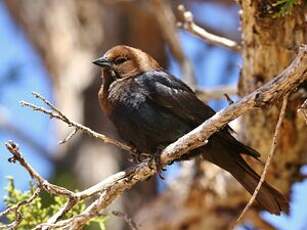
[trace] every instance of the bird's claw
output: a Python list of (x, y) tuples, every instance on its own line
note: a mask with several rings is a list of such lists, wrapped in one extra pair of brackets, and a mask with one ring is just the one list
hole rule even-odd
[(162, 165), (160, 161), (160, 157), (161, 149), (158, 149), (155, 154), (141, 153), (136, 148), (131, 151), (129, 156), (129, 160), (134, 163), (140, 163), (146, 160), (149, 160), (149, 166), (152, 171), (156, 167), (159, 177), (164, 180), (165, 179), (161, 174), (161, 172), (166, 171), (166, 170)]
[(167, 170), (164, 168), (163, 167), (160, 160), (160, 152), (162, 151), (158, 151), (153, 155), (151, 157), (149, 167), (152, 169), (154, 169), (154, 164), (157, 170), (157, 172), (160, 178), (163, 180), (166, 179), (162, 176), (162, 172)]
[(133, 148), (130, 153), (129, 157), (129, 161), (135, 163), (140, 163), (147, 159), (151, 157), (152, 156), (146, 153), (143, 153), (139, 151), (135, 148)]

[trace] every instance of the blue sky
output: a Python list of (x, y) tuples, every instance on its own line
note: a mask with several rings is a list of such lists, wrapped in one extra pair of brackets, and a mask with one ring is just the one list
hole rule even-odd
[[(8, 14), (3, 1), (0, 1), (0, 48), (1, 52), (0, 65), (0, 82), (15, 71), (18, 80), (4, 85), (0, 85), (0, 115), (21, 129), (51, 152), (56, 146), (54, 127), (53, 123), (46, 117), (22, 107), (18, 104), (20, 100), (26, 100), (33, 103), (35, 100), (31, 95), (31, 91), (36, 91), (52, 100), (51, 82), (45, 69), (40, 59), (31, 45), (27, 40), (19, 27), (15, 25)], [(195, 67), (197, 79), (200, 85), (208, 87), (223, 84), (234, 84), (238, 81), (239, 69), (241, 62), (239, 55), (231, 53), (223, 48), (213, 47), (209, 47), (203, 42), (184, 32), (180, 32), (180, 36), (184, 49), (187, 55), (192, 61)], [(294, 185), (293, 201), (291, 204), (292, 213), (290, 217), (274, 217), (264, 212), (264, 217), (280, 229), (307, 229), (307, 212), (304, 210), (307, 205), (307, 182)], [(25, 189), (30, 178), (24, 170), (17, 165), (10, 164), (7, 160), (10, 156), (6, 150), (4, 145), (5, 141), (12, 139), (12, 134), (4, 130), (0, 129), (0, 198), (5, 195), (4, 187), (7, 183), (5, 177), (10, 175), (14, 177), (16, 181), (17, 187)], [(233, 17), (233, 13), (237, 12), (237, 8), (230, 9), (222, 8), (217, 8), (213, 5), (206, 5), (206, 7), (197, 7), (193, 8), (195, 16), (213, 26), (219, 27), (220, 24), (229, 29), (239, 28), (238, 17)], [(23, 147), (21, 149), (27, 159), (33, 166), (38, 171), (46, 178), (52, 173), (52, 165), (39, 152), (35, 152), (30, 146), (17, 139), (13, 139)], [(226, 78), (223, 75), (228, 57), (235, 66)], [(178, 66), (171, 57), (170, 68), (170, 72), (178, 76), (180, 73)], [(225, 101), (221, 102), (209, 102), (217, 110), (226, 105)], [(198, 58), (204, 54), (207, 55), (207, 59)], [(167, 171), (172, 174), (175, 171), (174, 168)]]
[[(32, 91), (38, 91), (50, 99), (51, 93), (50, 86), (50, 82), (46, 72), (39, 58), (35, 53), (33, 49), (26, 39), (19, 27), (16, 26), (9, 16), (4, 5), (3, 1), (0, 1), (0, 48), (1, 52), (0, 65), (0, 83), (10, 75), (12, 71), (17, 71), (17, 80), (11, 83), (5, 83), (5, 85), (0, 85), (0, 100), (1, 116), (8, 121), (21, 129), (35, 140), (42, 144), (48, 149), (52, 150), (52, 125), (47, 118), (38, 113), (34, 113), (28, 109), (21, 107), (19, 103), (22, 100), (33, 101), (31, 94)], [(12, 134), (0, 129), (0, 197), (4, 197), (4, 188), (7, 182), (5, 177), (10, 175), (15, 177), (17, 186), (24, 187), (30, 179), (24, 170), (16, 165), (9, 164), (7, 160), (10, 154), (5, 150), (4, 142), (12, 138)], [(20, 140), (14, 140), (21, 145), (25, 156), (34, 167), (45, 176), (48, 177), (52, 170), (51, 166), (40, 153), (36, 152)], [(46, 138), (42, 138), (42, 134), (46, 134)]]

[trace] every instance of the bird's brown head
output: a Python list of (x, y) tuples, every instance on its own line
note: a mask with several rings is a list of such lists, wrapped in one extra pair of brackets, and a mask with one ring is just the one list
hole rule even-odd
[(116, 78), (124, 78), (131, 77), (135, 76), (144, 72), (156, 70), (161, 69), (160, 65), (158, 64), (156, 60), (146, 53), (138, 49), (128, 46), (120, 45), (114, 47), (109, 50), (101, 57), (93, 61), (93, 63), (105, 69), (111, 70), (115, 72)]

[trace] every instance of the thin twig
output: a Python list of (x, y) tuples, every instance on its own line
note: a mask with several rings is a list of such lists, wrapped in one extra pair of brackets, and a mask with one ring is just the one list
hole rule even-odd
[(55, 160), (50, 151), (48, 151), (46, 147), (41, 144), (30, 135), (26, 132), (25, 133), (24, 129), (17, 126), (14, 121), (10, 121), (6, 115), (6, 112), (4, 107), (3, 109), (1, 105), (0, 106), (0, 133), (3, 129), (4, 132), (9, 133), (13, 136), (20, 140), (21, 140), (29, 146), (34, 150), (36, 150), (32, 153), (39, 154), (41, 158), (42, 154), (45, 160), (46, 158), (50, 163), (55, 163)]
[(275, 130), (272, 142), (271, 148), (266, 161), (261, 177), (255, 190), (252, 196), (239, 216), (235, 222), (235, 225), (239, 223), (240, 222), (244, 215), (251, 206), (256, 198), (257, 195), (265, 179), (266, 174), (269, 167), (272, 159), (277, 148), (278, 142), (279, 139), (283, 121), (285, 116), (285, 112), (287, 107), (288, 99), (288, 95), (286, 95), (283, 100), (277, 124)]
[(0, 225), (0, 229), (11, 230), (16, 230), (19, 224), (20, 224), (22, 220), (22, 216), (20, 212), (18, 211), (20, 210), (16, 210), (16, 219), (11, 223), (7, 225), (1, 226)]
[[(23, 166), (36, 183), (38, 187), (37, 190), (41, 191), (45, 191), (51, 194), (56, 195), (64, 195), (69, 199), (63, 207), (55, 214), (50, 218), (46, 224), (39, 225), (36, 229), (46, 229), (45, 227), (51, 226), (56, 222), (67, 212), (79, 201), (85, 199), (103, 191), (107, 187), (111, 184), (115, 183), (119, 180), (124, 180), (129, 177), (129, 176), (132, 171), (127, 170), (126, 172), (122, 172), (118, 173), (99, 183), (85, 190), (78, 192), (73, 192), (63, 187), (56, 185), (50, 183), (45, 179), (35, 170), (32, 167), (24, 158), (17, 144), (11, 141), (6, 143), (6, 147), (13, 156), (14, 157), (9, 158), (9, 162), (13, 163), (18, 162)], [(1, 213), (0, 217), (12, 211), (17, 210), (18, 212), (18, 208), (25, 203), (29, 203), (38, 195), (34, 195), (27, 200), (2, 212)], [(36, 190), (34, 194), (39, 193)], [(6, 227), (7, 230), (7, 224)], [(62, 225), (59, 226), (62, 227)]]
[(8, 141), (5, 145), (6, 145), (6, 147), (13, 156), (9, 160), (9, 162), (14, 163), (17, 161), (27, 170), (30, 176), (34, 179), (37, 184), (39, 188), (48, 192), (55, 195), (63, 195), (67, 197), (74, 197), (74, 192), (71, 191), (63, 187), (58, 186), (50, 183), (42, 177), (39, 174), (24, 158), (17, 145), (12, 141)]
[[(36, 188), (33, 194), (28, 199), (20, 201), (20, 202), (8, 208), (0, 213), (0, 217), (1, 217), (9, 213), (10, 212), (16, 211), (17, 210), (21, 207), (29, 204), (38, 196), (41, 190), (41, 188), (37, 187), (39, 188)], [(1, 226), (0, 228), (1, 230)]]
[[(74, 207), (77, 203), (79, 199), (75, 198), (69, 198), (69, 199), (63, 207), (50, 218), (48, 219), (47, 224), (49, 224), (51, 225), (55, 223), (60, 219), (70, 210)], [(46, 228), (42, 227), (42, 230), (49, 229), (47, 228)]]
[(0, 229), (16, 229), (19, 224), (20, 224), (22, 220), (22, 216), (19, 210), (21, 207), (29, 205), (34, 199), (38, 197), (39, 193), (41, 192), (41, 188), (39, 187), (38, 187), (28, 199), (20, 201), (20, 202), (8, 208), (2, 212), (0, 213), (0, 217), (6, 215), (11, 212), (15, 212), (16, 218), (13, 222), (7, 225), (0, 225)]
[(205, 41), (210, 44), (221, 46), (228, 48), (236, 52), (238, 52), (241, 50), (241, 46), (234, 41), (227, 38), (222, 37), (212, 34), (208, 32), (203, 28), (194, 23), (193, 14), (189, 11), (187, 11), (183, 5), (178, 5), (178, 10), (182, 18), (182, 21), (177, 23), (178, 27), (182, 28), (190, 32), (198, 37), (199, 37)]
[(42, 107), (40, 107), (31, 103), (23, 101), (20, 102), (22, 106), (28, 107), (34, 110), (35, 111), (41, 112), (47, 115), (51, 118), (55, 118), (62, 121), (68, 125), (69, 127), (73, 127), (93, 137), (106, 143), (112, 144), (118, 147), (131, 153), (135, 154), (135, 149), (132, 147), (119, 141), (102, 134), (96, 132), (87, 127), (80, 124), (71, 120), (65, 115), (55, 106), (45, 98), (39, 94), (35, 92), (31, 93), (37, 98), (39, 99), (48, 106), (51, 110), (48, 110)]
[(63, 144), (67, 142), (75, 135), (76, 135), (79, 130), (78, 128), (74, 128), (67, 136), (67, 137), (60, 141), (59, 140), (59, 144)]
[(125, 221), (129, 226), (131, 230), (138, 230), (137, 224), (136, 224), (132, 218), (131, 218), (125, 213), (119, 211), (115, 211), (115, 210), (111, 212), (114, 216), (119, 217), (124, 219)]
[(224, 93), (224, 95), (229, 105), (233, 104), (234, 102), (227, 93)]

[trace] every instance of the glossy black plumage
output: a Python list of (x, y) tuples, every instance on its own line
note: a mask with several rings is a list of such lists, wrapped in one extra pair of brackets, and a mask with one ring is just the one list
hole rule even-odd
[[(155, 154), (157, 150), (165, 147), (193, 129), (215, 114), (214, 110), (198, 99), (192, 90), (184, 83), (163, 70), (153, 58), (141, 51), (127, 46), (119, 46), (108, 51), (101, 60), (102, 66), (106, 67), (103, 71), (104, 84), (99, 93), (99, 98), (102, 108), (108, 115), (118, 130), (121, 137), (127, 142), (133, 145), (141, 152), (143, 152)], [(248, 192), (253, 193), (259, 181), (259, 176), (249, 166), (239, 154), (246, 154), (256, 158), (259, 157), (259, 153), (251, 148), (237, 141), (231, 134), (231, 128), (227, 125), (225, 128), (209, 137), (208, 144), (196, 149), (185, 155), (179, 160), (188, 159), (196, 155), (202, 154), (204, 158), (231, 173), (245, 188)], [(278, 214), (282, 211), (288, 211), (288, 203), (282, 194), (265, 182), (260, 190), (256, 199), (265, 209), (274, 214)]]

